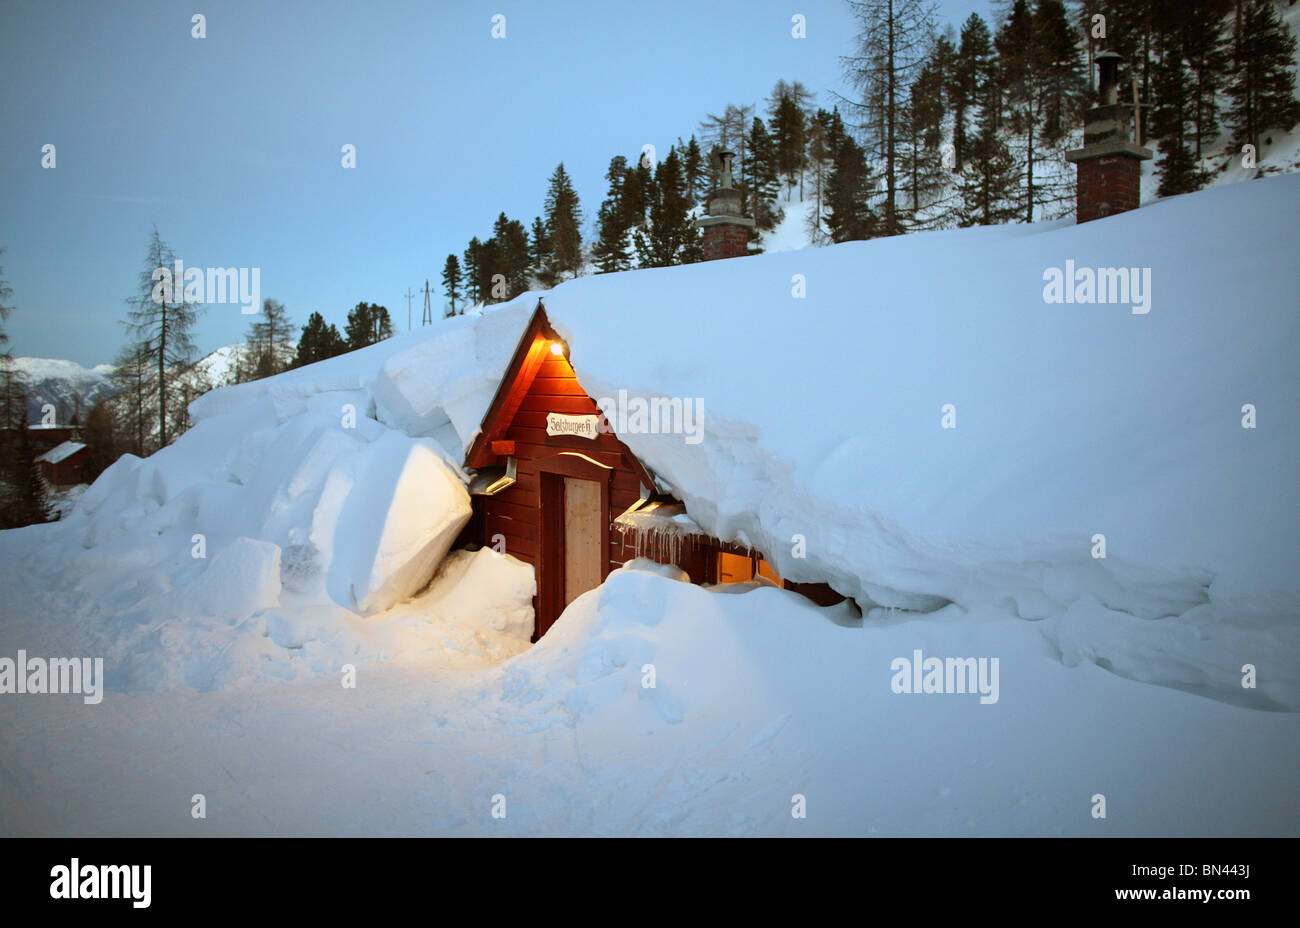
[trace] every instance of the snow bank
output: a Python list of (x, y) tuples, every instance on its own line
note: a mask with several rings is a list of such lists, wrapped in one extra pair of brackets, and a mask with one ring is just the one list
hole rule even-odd
[[(1293, 491), (1300, 441), (1293, 345), (1299, 343), (1296, 209), (1300, 176), (1285, 176), (1174, 198), (1086, 226), (1051, 223), (934, 233), (673, 268), (579, 278), (544, 294), (548, 316), (566, 340), (579, 378), (593, 397), (680, 397), (703, 408), (703, 435), (629, 433), (619, 435), (686, 504), (691, 518), (712, 535), (752, 543), (791, 581), (826, 581), (867, 609), (1007, 608), (1041, 626), (1063, 660), (1090, 660), (1129, 676), (1241, 700), (1230, 667), (1279, 661), (1265, 703), (1300, 707), (1291, 656), (1300, 652), (1300, 495)], [(461, 317), (275, 378), (211, 392), (191, 404), (196, 427), (147, 461), (124, 458), (88, 489), (57, 536), (80, 544), (63, 575), (126, 610), (194, 582), (203, 570), (190, 554), (195, 534), (204, 536), (209, 558), (242, 537), (278, 546), (284, 596), (370, 615), (392, 609), (428, 581), (469, 510), (456, 470), (538, 297), (532, 293), (478, 316)], [(1077, 267), (1150, 269), (1149, 313), (1134, 313), (1130, 304), (1046, 303), (1044, 276), (1069, 262)], [(1242, 428), (1244, 406), (1256, 409), (1256, 428)]]
[(430, 606), (442, 618), (457, 627), (484, 629), (527, 642), (535, 629), (532, 599), (536, 592), (535, 575), (531, 565), (488, 548), (481, 548), (475, 552), (453, 551), (445, 560), (435, 580)]

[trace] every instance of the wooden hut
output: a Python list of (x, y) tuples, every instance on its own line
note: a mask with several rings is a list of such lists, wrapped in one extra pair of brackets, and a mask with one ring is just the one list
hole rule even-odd
[(551, 326), (540, 301), (512, 357), (464, 462), (470, 471), (474, 516), (460, 539), (463, 546), (489, 546), (534, 565), (537, 578), (534, 641), (545, 633), (573, 599), (600, 584), (611, 570), (638, 556), (685, 569), (694, 583), (748, 582), (758, 576), (794, 589), (822, 604), (844, 599), (824, 584), (787, 584), (780, 579), (757, 551), (709, 536), (690, 517), (683, 503), (662, 491), (651, 472), (616, 435), (598, 405), (578, 381), (564, 343)]

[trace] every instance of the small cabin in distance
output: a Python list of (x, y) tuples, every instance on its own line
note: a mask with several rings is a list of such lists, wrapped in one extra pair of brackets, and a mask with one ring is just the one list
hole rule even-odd
[(707, 535), (690, 517), (683, 503), (662, 490), (652, 473), (615, 434), (596, 403), (579, 382), (568, 357), (567, 347), (552, 327), (539, 300), (464, 461), (473, 476), (470, 489), (474, 513), (458, 543), (465, 547), (489, 546), (534, 565), (537, 581), (534, 640), (542, 637), (572, 600), (603, 582), (610, 571), (639, 556), (679, 567), (697, 584), (743, 583), (759, 577), (803, 594), (823, 605), (845, 599), (825, 584), (794, 584), (781, 579), (758, 551)]

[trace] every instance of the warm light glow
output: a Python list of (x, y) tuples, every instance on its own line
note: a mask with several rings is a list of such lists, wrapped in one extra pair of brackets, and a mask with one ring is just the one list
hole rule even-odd
[(558, 342), (553, 341), (550, 346), (550, 350), (553, 355), (559, 356), (563, 354), (563, 346)]

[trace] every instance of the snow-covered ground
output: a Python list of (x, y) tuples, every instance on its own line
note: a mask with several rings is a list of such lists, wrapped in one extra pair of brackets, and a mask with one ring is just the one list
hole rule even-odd
[[(1290, 786), (1300, 745), (1300, 495), (1294, 491), (1300, 416), (1295, 408), (1300, 177), (1286, 176), (1170, 199), (1103, 222), (965, 230), (578, 279), (543, 297), (582, 383), (593, 396), (660, 395), (699, 399), (706, 414), (701, 442), (672, 433), (620, 435), (711, 534), (754, 543), (787, 579), (828, 581), (865, 608), (819, 607), (774, 587), (705, 590), (639, 564), (574, 602), (539, 645), (528, 647), (532, 570), (491, 550), (442, 558), (469, 512), (459, 465), (538, 295), (266, 380), (211, 392), (191, 405), (195, 428), (149, 460), (122, 459), (85, 492), (63, 522), (0, 534), (0, 655), (104, 656), (108, 691), (98, 706), (74, 696), (0, 695), (0, 831), (17, 834), (455, 833), (460, 834), (1300, 834), (1300, 807)], [(1151, 268), (1149, 313), (1116, 304), (1044, 303), (1044, 271), (1064, 265)], [(996, 685), (979, 693), (901, 693), (898, 661), (971, 658), (997, 670)], [(190, 818), (192, 795), (207, 797), (207, 819)], [(1257, 408), (1256, 428), (1242, 428), (1244, 403)]]
[[(422, 661), (373, 663), (359, 670), (357, 689), (344, 689), (334, 673), (280, 687), (229, 688), (209, 693), (113, 694), (91, 709), (72, 697), (30, 697), (3, 727), (0, 821), (6, 833), (137, 835), (432, 834), (1102, 835), (1295, 834), (1300, 825), (1292, 791), (1300, 722), (1295, 714), (1253, 711), (1121, 679), (1090, 663), (1067, 668), (1037, 628), (1003, 609), (874, 620), (855, 628), (842, 610), (823, 610), (769, 587), (726, 596), (643, 572), (624, 570), (576, 603), (541, 644), (495, 667), (432, 651)], [(1000, 655), (1000, 699), (986, 706), (974, 695), (894, 695), (888, 662), (919, 648), (927, 655)], [(207, 820), (189, 815), (195, 793), (207, 798)], [(1090, 815), (1097, 794), (1107, 796), (1107, 818)], [(806, 799), (807, 819), (790, 815), (795, 795)], [(655, 665), (656, 687), (643, 688), (646, 664)]]

